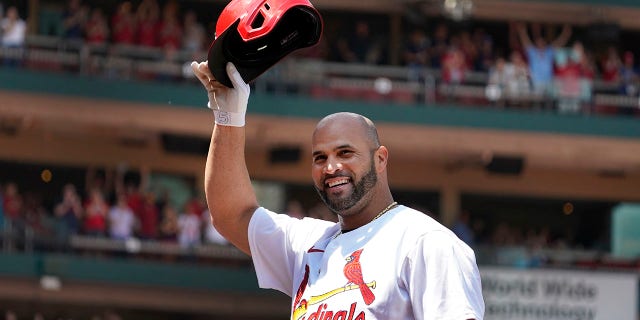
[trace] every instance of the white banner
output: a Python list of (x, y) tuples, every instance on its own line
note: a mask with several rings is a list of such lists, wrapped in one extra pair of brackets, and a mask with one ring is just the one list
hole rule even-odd
[(480, 268), (485, 305), (485, 320), (636, 320), (638, 307), (638, 275), (620, 272), (600, 272), (553, 270), (542, 269), (528, 270), (493, 268)]

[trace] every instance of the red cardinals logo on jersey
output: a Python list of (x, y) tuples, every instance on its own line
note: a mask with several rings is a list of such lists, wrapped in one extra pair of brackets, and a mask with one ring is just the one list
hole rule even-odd
[[(353, 301), (348, 310), (343, 308), (334, 309), (327, 301), (332, 297), (339, 294), (353, 290), (359, 290), (366, 305), (370, 305), (375, 300), (375, 296), (372, 291), (376, 286), (376, 281), (365, 282), (363, 278), (360, 262), (360, 255), (364, 249), (359, 249), (345, 258), (346, 262), (342, 272), (348, 281), (345, 285), (339, 286), (332, 290), (305, 298), (303, 298), (305, 290), (308, 285), (310, 273), (310, 269), (309, 265), (305, 265), (305, 272), (299, 286), (294, 299), (292, 316), (291, 319), (296, 320), (365, 320), (365, 313), (357, 308), (358, 303)], [(322, 253), (325, 251), (313, 247), (307, 252), (312, 253)], [(317, 305), (317, 309), (314, 313), (310, 311), (315, 310)], [(307, 314), (308, 311), (312, 313)]]
[(364, 249), (359, 249), (346, 258), (347, 263), (345, 265), (343, 271), (345, 276), (349, 281), (346, 285), (353, 284), (358, 286), (364, 301), (366, 305), (370, 305), (375, 299), (375, 297), (372, 291), (369, 287), (364, 281), (361, 267), (360, 262), (360, 256), (363, 250)]

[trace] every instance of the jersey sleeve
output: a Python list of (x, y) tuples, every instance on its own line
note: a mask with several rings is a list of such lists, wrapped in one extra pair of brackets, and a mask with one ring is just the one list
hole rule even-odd
[(302, 254), (313, 245), (332, 223), (320, 220), (307, 218), (301, 219), (293, 218), (285, 214), (278, 214), (261, 207), (254, 212), (249, 225), (248, 236), (251, 254), (258, 281), (259, 287), (278, 290), (290, 296), (292, 295), (294, 274), (296, 270), (302, 270)]
[(483, 320), (484, 306), (480, 276), (473, 251), (452, 234), (444, 231), (434, 231), (423, 236), (408, 255), (404, 263), (402, 279), (409, 293), (415, 318), (419, 320), (426, 319), (442, 319), (463, 320), (470, 319)]

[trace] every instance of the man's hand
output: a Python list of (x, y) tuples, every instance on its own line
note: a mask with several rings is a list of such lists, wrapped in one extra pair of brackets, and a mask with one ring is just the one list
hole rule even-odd
[(220, 125), (241, 127), (245, 125), (245, 118), (250, 91), (250, 87), (243, 79), (233, 64), (229, 62), (226, 67), (230, 79), (234, 88), (228, 88), (215, 80), (208, 67), (208, 62), (204, 62), (198, 63), (194, 61), (191, 65), (194, 73), (203, 85), (207, 91), (209, 100), (208, 107), (214, 110), (215, 122)]

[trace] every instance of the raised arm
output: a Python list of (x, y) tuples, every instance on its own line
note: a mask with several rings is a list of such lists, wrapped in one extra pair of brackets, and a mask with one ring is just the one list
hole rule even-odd
[(560, 34), (551, 44), (554, 48), (564, 47), (570, 38), (572, 33), (572, 29), (570, 25), (569, 24), (565, 24), (562, 29), (561, 33)]
[(525, 49), (528, 47), (532, 46), (533, 44), (527, 32), (526, 24), (522, 23), (517, 23), (516, 25), (516, 29), (520, 40), (522, 44)]
[(232, 64), (227, 65), (227, 72), (235, 88), (228, 88), (216, 81), (210, 71), (206, 62), (199, 63), (193, 62), (192, 69), (207, 91), (209, 99), (209, 107), (214, 110), (215, 122), (205, 168), (205, 190), (207, 202), (215, 228), (230, 242), (244, 252), (250, 255), (250, 251), (248, 239), (248, 226), (252, 215), (258, 206), (257, 199), (250, 180), (245, 160), (245, 134), (244, 121), (250, 89)]

